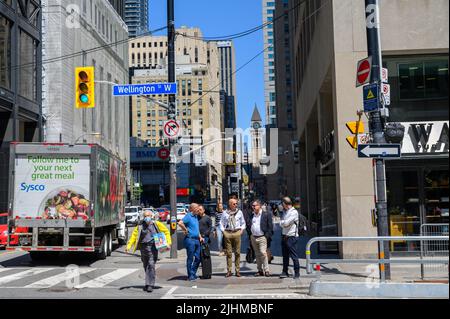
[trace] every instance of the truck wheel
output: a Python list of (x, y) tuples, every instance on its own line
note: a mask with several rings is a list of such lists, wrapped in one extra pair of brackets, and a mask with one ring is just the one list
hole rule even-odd
[(106, 259), (107, 255), (108, 246), (106, 245), (108, 244), (107, 239), (108, 236), (106, 232), (105, 234), (103, 234), (100, 247), (99, 250), (98, 254), (97, 252), (97, 257), (102, 260)]
[(112, 234), (110, 231), (107, 235), (107, 256), (111, 256), (112, 250), (112, 244), (113, 246), (112, 239)]

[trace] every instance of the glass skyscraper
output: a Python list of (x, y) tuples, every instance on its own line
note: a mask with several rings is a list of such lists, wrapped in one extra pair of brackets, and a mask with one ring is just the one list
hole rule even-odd
[(148, 0), (125, 0), (125, 21), (128, 27), (129, 31), (129, 37), (135, 37), (146, 33), (149, 31), (148, 24), (148, 15), (149, 11)]
[[(275, 79), (274, 33), (273, 24), (269, 24), (266, 28), (263, 29), (264, 37), (264, 46), (266, 50), (264, 54), (264, 71), (265, 93), (266, 123), (267, 127), (276, 127), (277, 123), (276, 98)], [(273, 21), (275, 13), (275, 0), (263, 0), (263, 23), (267, 23)]]

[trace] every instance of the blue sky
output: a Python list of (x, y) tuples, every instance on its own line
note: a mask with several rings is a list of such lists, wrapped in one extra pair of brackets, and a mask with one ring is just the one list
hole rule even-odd
[[(253, 28), (262, 24), (262, 0), (175, 0), (175, 19), (176, 27), (186, 26), (191, 27), (199, 27), (205, 37), (229, 35)], [(264, 70), (263, 55), (262, 55), (236, 74), (237, 88), (237, 113), (238, 127), (245, 128), (249, 127), (252, 111), (256, 102), (264, 119)], [(239, 68), (264, 49), (262, 29), (248, 36), (234, 40), (236, 55), (236, 67)], [(150, 16), (150, 29), (156, 29), (167, 24), (166, 0), (149, 0)], [(163, 34), (168, 33), (163, 30)]]

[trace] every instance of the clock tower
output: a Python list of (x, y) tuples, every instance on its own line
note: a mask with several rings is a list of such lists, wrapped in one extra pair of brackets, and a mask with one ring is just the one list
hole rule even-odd
[(251, 128), (252, 150), (252, 159), (253, 167), (260, 167), (260, 162), (262, 158), (263, 154), (263, 131), (262, 120), (256, 104), (254, 110), (251, 120)]

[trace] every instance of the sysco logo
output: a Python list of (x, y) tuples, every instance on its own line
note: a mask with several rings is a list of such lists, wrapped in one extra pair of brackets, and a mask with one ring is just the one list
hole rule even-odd
[(22, 183), (20, 186), (20, 190), (26, 192), (26, 193), (31, 192), (37, 191), (35, 192), (45, 191), (45, 185), (29, 185), (25, 183)]

